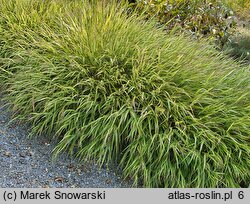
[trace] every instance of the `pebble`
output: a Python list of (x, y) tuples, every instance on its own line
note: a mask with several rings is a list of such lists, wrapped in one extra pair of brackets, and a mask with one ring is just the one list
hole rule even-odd
[(19, 154), (20, 157), (24, 158), (25, 157), (25, 153), (21, 152)]
[(8, 157), (12, 156), (11, 152), (6, 151), (4, 154), (4, 155)]

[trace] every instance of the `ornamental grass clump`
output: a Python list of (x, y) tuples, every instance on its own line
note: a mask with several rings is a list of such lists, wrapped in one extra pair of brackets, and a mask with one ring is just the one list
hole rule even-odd
[(0, 0), (0, 43), (1, 85), (5, 88), (6, 98), (16, 114), (16, 118), (31, 122), (33, 134), (52, 134), (60, 140), (54, 151), (55, 155), (65, 151), (85, 160), (93, 159), (101, 165), (105, 163), (116, 163), (122, 168), (124, 177), (131, 177), (136, 185), (142, 185), (146, 187), (247, 187), (250, 182), (250, 117), (249, 67), (244, 67), (218, 52), (204, 41), (196, 42), (185, 37), (165, 33), (163, 28), (156, 28), (155, 23), (151, 21), (146, 22), (136, 15), (131, 14), (128, 16), (124, 5), (108, 1), (81, 1), (47, 0), (43, 1), (33, 0)]

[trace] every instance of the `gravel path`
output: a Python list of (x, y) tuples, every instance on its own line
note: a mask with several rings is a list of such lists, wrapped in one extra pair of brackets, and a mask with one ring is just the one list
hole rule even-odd
[(52, 155), (52, 150), (55, 146), (47, 137), (38, 137), (34, 139), (28, 139), (27, 136), (29, 132), (27, 126), (23, 125), (7, 124), (10, 120), (10, 114), (3, 105), (3, 102), (0, 101), (0, 187), (23, 187), (28, 188), (43, 187), (47, 188), (52, 187), (91, 187), (95, 188), (102, 187), (102, 188), (109, 187), (130, 187), (129, 182), (122, 181), (120, 177), (113, 172), (106, 169), (105, 168), (99, 169), (97, 165), (93, 163), (79, 163), (79, 161), (73, 159), (66, 155), (62, 155), (54, 162), (51, 161)]

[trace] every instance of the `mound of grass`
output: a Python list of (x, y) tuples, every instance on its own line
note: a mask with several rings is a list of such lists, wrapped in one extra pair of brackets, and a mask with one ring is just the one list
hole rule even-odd
[(89, 3), (85, 1), (45, 0), (0, 0), (0, 48), (1, 78), (2, 86), (6, 89), (7, 99), (17, 114), (16, 118), (32, 122), (34, 133), (49, 133), (61, 139), (54, 151), (56, 155), (65, 150), (85, 160), (94, 159), (101, 165), (105, 162), (117, 163), (123, 170), (124, 177), (132, 177), (136, 185), (141, 184), (146, 187), (244, 187), (250, 184), (250, 113), (249, 68), (241, 66), (215, 50), (206, 42), (194, 42), (183, 36), (166, 35), (163, 28), (156, 28), (154, 22), (145, 22), (133, 14), (128, 17), (124, 6), (100, 1)]

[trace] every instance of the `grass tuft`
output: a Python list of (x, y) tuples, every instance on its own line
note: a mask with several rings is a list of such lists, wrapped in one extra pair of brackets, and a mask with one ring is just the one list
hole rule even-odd
[(6, 89), (7, 99), (16, 113), (16, 118), (31, 122), (34, 134), (49, 133), (61, 139), (54, 151), (55, 156), (64, 151), (75, 154), (82, 159), (94, 159), (101, 165), (107, 162), (117, 163), (123, 170), (124, 177), (132, 177), (135, 185), (141, 184), (146, 187), (247, 187), (250, 182), (250, 83), (249, 67), (244, 67), (216, 51), (205, 41), (195, 42), (185, 37), (165, 33), (163, 28), (156, 28), (154, 22), (144, 22), (139, 17), (132, 14), (128, 17), (125, 12), (123, 5), (102, 1), (93, 1), (89, 4), (85, 1), (45, 0), (0, 0), (0, 83)]

